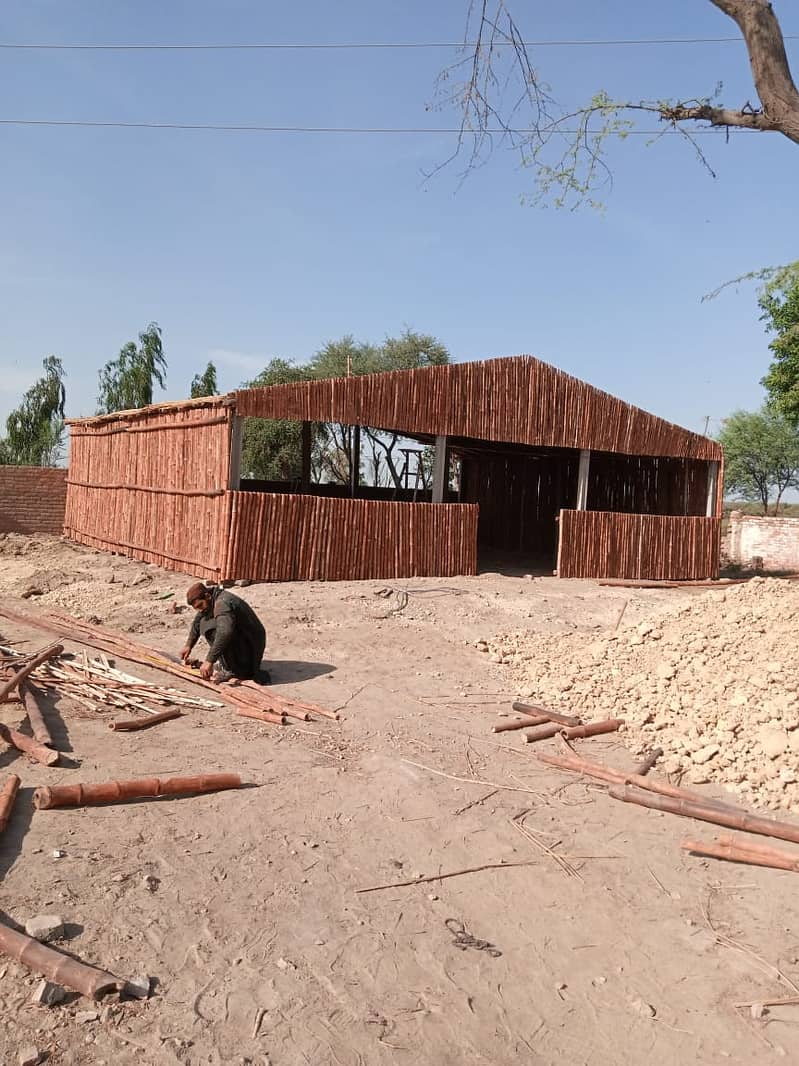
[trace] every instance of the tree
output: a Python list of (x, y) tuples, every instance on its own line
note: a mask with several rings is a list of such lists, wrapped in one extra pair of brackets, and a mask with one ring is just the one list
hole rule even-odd
[(195, 376), (192, 380), (190, 395), (191, 399), (217, 395), (218, 389), (216, 368), (213, 362), (209, 361), (204, 372)]
[(61, 457), (64, 429), (65, 387), (63, 382), (64, 372), (61, 360), (54, 356), (43, 359), (44, 375), (33, 384), (23, 396), (20, 406), (9, 414), (6, 423), (6, 437), (0, 443), (0, 462), (13, 465), (55, 466)]
[(769, 345), (773, 358), (768, 371), (761, 382), (768, 391), (770, 401), (781, 414), (795, 424), (799, 424), (799, 261), (787, 266), (774, 270), (760, 290), (758, 301), (761, 312), (761, 320), (765, 322), (767, 331), (775, 335)]
[(467, 170), (484, 159), (497, 141), (509, 144), (519, 152), (522, 163), (534, 169), (539, 199), (551, 197), (558, 206), (591, 203), (595, 191), (611, 177), (603, 156), (609, 137), (629, 134), (638, 115), (655, 116), (665, 131), (680, 132), (710, 169), (692, 131), (699, 122), (715, 127), (779, 133), (799, 145), (799, 92), (791, 73), (779, 20), (768, 0), (706, 0), (736, 23), (746, 46), (760, 106), (745, 105), (737, 110), (719, 104), (720, 87), (703, 99), (616, 101), (600, 90), (587, 105), (570, 112), (558, 106), (538, 69), (510, 10), (509, 0), (469, 0), (463, 59), (440, 74), (437, 88), (438, 106), (454, 106), (460, 115), (460, 133), (453, 157), (467, 156)]
[(774, 514), (778, 512), (782, 496), (787, 488), (799, 486), (799, 431), (771, 408), (766, 407), (756, 412), (737, 411), (724, 421), (719, 438), (725, 457), (725, 491), (747, 501), (757, 501), (762, 505), (764, 514), (768, 514), (771, 497), (775, 494)]
[(138, 337), (139, 343), (129, 342), (123, 346), (115, 360), (110, 360), (100, 372), (98, 404), (98, 415), (143, 407), (153, 403), (154, 383), (164, 389), (167, 365), (163, 350), (160, 327), (153, 321)]
[[(242, 446), (241, 470), (244, 477), (268, 480), (287, 480), (298, 479), (301, 475), (301, 425), (296, 422), (257, 418), (244, 419)], [(257, 377), (241, 386), (247, 389), (309, 380), (310, 375), (308, 367), (297, 365), (289, 360), (274, 357)]]

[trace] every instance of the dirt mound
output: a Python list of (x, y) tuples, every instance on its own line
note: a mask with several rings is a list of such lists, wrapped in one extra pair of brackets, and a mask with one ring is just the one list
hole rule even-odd
[(525, 696), (595, 719), (613, 715), (626, 719), (625, 742), (637, 754), (657, 745), (665, 750), (664, 771), (686, 775), (691, 783), (720, 782), (758, 807), (799, 809), (799, 777), (795, 768), (799, 754), (799, 678), (793, 664), (799, 606), (799, 583), (769, 579), (754, 579), (744, 585), (706, 593), (693, 602), (626, 629), (587, 639), (586, 634), (546, 635), (516, 633), (488, 642), (494, 659), (513, 667)]

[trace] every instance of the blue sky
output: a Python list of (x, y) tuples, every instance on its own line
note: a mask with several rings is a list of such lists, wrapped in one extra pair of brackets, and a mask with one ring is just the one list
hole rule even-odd
[[(164, 400), (186, 396), (193, 374), (215, 359), (223, 391), (238, 386), (275, 355), (304, 361), (325, 342), (347, 333), (376, 342), (408, 325), (439, 337), (458, 361), (528, 352), (688, 428), (701, 430), (738, 407), (756, 407), (769, 354), (751, 286), (702, 304), (701, 294), (748, 269), (797, 259), (797, 148), (775, 134), (702, 138), (717, 178), (712, 180), (677, 137), (649, 146), (641, 136), (614, 145), (610, 157), (615, 183), (603, 215), (522, 206), (532, 178), (504, 149), (460, 185), (457, 166), (423, 180), (453, 147), (450, 136), (277, 135), (191, 131), (0, 127), (3, 222), (0, 241), (0, 421), (39, 374), (43, 357), (56, 353), (66, 365), (69, 415), (95, 412), (98, 369), (152, 319), (162, 325), (169, 370)], [(451, 126), (457, 116), (427, 111), (438, 71), (455, 57), (453, 51), (91, 52), (0, 50), (0, 118), (67, 119), (327, 126)], [(0, 11), (0, 42), (144, 42), (148, 43), (452, 41), (462, 37), (467, 0), (347, 0), (286, 5), (241, 0), (156, 3), (151, 0), (7, 0)], [(755, 97), (742, 43), (677, 46), (550, 48), (533, 52), (541, 73), (564, 105), (585, 103), (598, 88), (627, 99), (704, 96), (723, 80), (725, 102), (735, 106)], [(706, 0), (677, 0), (657, 7), (627, 0), (566, 0), (550, 6), (515, 0), (510, 5), (529, 40), (733, 36), (736, 28)], [(799, 23), (786, 0), (776, 0), (785, 33), (799, 33)], [(799, 40), (788, 45), (795, 70), (799, 67)]]

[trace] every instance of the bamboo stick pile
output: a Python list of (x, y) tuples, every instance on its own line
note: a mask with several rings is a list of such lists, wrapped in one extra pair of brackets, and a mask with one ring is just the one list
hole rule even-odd
[(654, 580), (696, 580), (714, 577), (718, 574), (720, 542), (720, 518), (613, 513), (609, 512), (562, 510), (560, 514), (560, 536), (557, 569), (559, 577), (620, 578)]
[(234, 393), (237, 414), (266, 418), (368, 425), (390, 430), (565, 448), (581, 448), (638, 455), (720, 460), (722, 451), (716, 442), (662, 420), (528, 355), (482, 361), (243, 390)]
[[(58, 612), (45, 614), (19, 613), (0, 605), (0, 615), (14, 622), (66, 637), (72, 641), (176, 676), (215, 693), (217, 699), (237, 709), (244, 708), (264, 712), (269, 716), (261, 719), (283, 725), (288, 717), (307, 721), (310, 715), (338, 720), (337, 713), (316, 705), (294, 700), (251, 682), (221, 685), (202, 679), (197, 671), (170, 659), (155, 650), (131, 641), (125, 636)], [(144, 698), (143, 693), (137, 692), (133, 698)], [(91, 676), (83, 678), (86, 684), (91, 684)], [(97, 698), (91, 694), (87, 697), (90, 703)]]
[(232, 411), (220, 397), (210, 400), (177, 403), (71, 422), (71, 443), (64, 531), (69, 538), (91, 547), (113, 551), (210, 580), (218, 580), (225, 555), (228, 523), (228, 485)]
[(381, 579), (421, 576), (445, 576), (476, 573), (478, 509), (475, 505), (403, 503), (299, 495), (234, 492), (232, 496), (231, 529), (224, 576), (260, 581)]

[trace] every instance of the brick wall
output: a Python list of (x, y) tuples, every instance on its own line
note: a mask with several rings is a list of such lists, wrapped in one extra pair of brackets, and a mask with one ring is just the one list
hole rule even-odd
[(41, 532), (59, 534), (63, 531), (66, 491), (66, 468), (27, 467), (0, 465), (0, 532), (36, 533)]
[(782, 570), (799, 571), (799, 518), (768, 517), (745, 514), (739, 511), (733, 511), (730, 516), (727, 550), (731, 561), (745, 566), (761, 566), (767, 570)]

